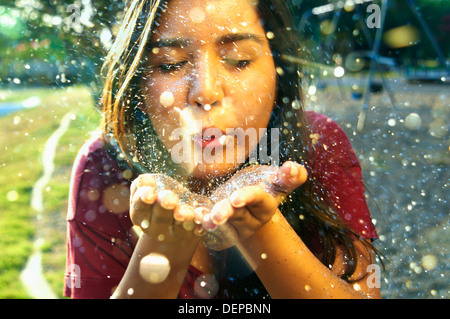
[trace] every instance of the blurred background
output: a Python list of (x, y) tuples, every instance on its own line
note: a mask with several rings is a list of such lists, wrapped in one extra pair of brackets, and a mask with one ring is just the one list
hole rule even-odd
[[(385, 257), (381, 283), (383, 298), (427, 298), (444, 299), (449, 297), (449, 172), (449, 120), (450, 2), (446, 0), (399, 0), (381, 1), (359, 0), (328, 1), (312, 0), (286, 0), (296, 19), (296, 30), (302, 36), (304, 57), (297, 62), (304, 65), (304, 91), (307, 98), (307, 108), (329, 115), (346, 130), (360, 159), (367, 188), (367, 197), (379, 235), (376, 245)], [(73, 161), (80, 147), (99, 128), (100, 116), (96, 106), (101, 85), (100, 69), (105, 52), (110, 47), (125, 1), (75, 0), (0, 0), (0, 298), (62, 298), (65, 258), (65, 219), (70, 174)]]

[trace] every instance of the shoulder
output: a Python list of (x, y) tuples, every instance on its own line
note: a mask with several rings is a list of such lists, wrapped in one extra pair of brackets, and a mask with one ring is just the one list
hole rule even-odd
[[(71, 179), (69, 195), (69, 210), (68, 219), (72, 219), (81, 206), (86, 202), (90, 204), (105, 204), (110, 196), (104, 196), (110, 194), (114, 195), (114, 200), (118, 198), (116, 193), (125, 193), (129, 186), (129, 181), (124, 178), (121, 170), (113, 157), (105, 147), (103, 140), (100, 136), (94, 136), (83, 145), (77, 155), (73, 165)], [(125, 205), (120, 205), (117, 209), (125, 211)]]
[(311, 111), (306, 111), (305, 115), (307, 119), (311, 133), (310, 137), (315, 148), (316, 156), (317, 161), (324, 160), (329, 164), (335, 162), (339, 162), (348, 166), (359, 166), (359, 163), (351, 142), (348, 136), (342, 127), (328, 116)]
[(365, 188), (360, 163), (349, 138), (341, 126), (327, 116), (314, 112), (306, 112), (306, 116), (309, 122), (312, 140), (314, 145), (315, 154), (312, 174), (326, 189), (325, 196), (329, 202), (333, 205), (341, 218), (357, 233), (366, 238), (376, 238), (377, 234), (375, 228), (371, 222), (370, 213), (365, 198)]
[(342, 134), (346, 135), (344, 131), (341, 126), (328, 116), (312, 111), (306, 111), (305, 114), (307, 120), (311, 131), (313, 132), (325, 134), (329, 135), (338, 134)]
[(101, 136), (95, 136), (90, 139), (82, 146), (77, 155), (73, 164), (71, 178), (71, 192), (78, 190), (82, 179), (85, 175), (91, 162), (95, 161), (94, 157), (97, 158), (96, 154), (101, 153), (104, 145)]

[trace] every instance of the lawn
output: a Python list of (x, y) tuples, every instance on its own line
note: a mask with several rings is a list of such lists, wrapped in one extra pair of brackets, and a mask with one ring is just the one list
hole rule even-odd
[[(47, 88), (23, 90), (0, 90), (0, 102), (21, 101), (31, 97), (40, 99), (40, 106), (16, 112), (0, 118), (1, 133), (0, 138), (0, 203), (0, 250), (0, 298), (29, 298), (20, 280), (20, 273), (33, 249), (33, 240), (39, 230), (39, 235), (45, 239), (42, 246), (44, 274), (58, 296), (62, 297), (62, 288), (64, 284), (65, 243), (65, 218), (71, 166), (79, 148), (99, 126), (101, 116), (94, 106), (94, 102), (89, 90), (85, 87), (69, 87), (67, 88)], [(44, 189), (44, 212), (39, 220), (30, 205), (33, 186), (43, 173), (43, 165), (41, 157), (46, 141), (59, 126), (61, 120), (70, 110), (72, 114), (70, 127), (60, 139), (56, 150), (55, 167), (51, 180)]]

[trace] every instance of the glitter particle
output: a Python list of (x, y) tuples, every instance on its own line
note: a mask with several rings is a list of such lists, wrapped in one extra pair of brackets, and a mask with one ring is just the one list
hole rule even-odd
[(143, 279), (151, 283), (160, 283), (164, 281), (167, 277), (170, 271), (170, 264), (168, 259), (163, 255), (156, 253), (150, 253), (150, 254), (141, 259), (140, 265), (139, 272)]
[(164, 91), (160, 96), (160, 102), (164, 107), (168, 107), (172, 105), (174, 102), (174, 97), (172, 93), (168, 91)]

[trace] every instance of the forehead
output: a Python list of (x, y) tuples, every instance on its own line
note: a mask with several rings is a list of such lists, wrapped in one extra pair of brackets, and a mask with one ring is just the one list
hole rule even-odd
[(213, 1), (195, 0), (174, 0), (168, 2), (167, 9), (162, 14), (158, 22), (158, 25), (154, 32), (153, 38), (166, 37), (170, 37), (187, 36), (195, 38), (205, 38), (223, 33), (232, 33), (245, 31), (249, 32), (260, 33), (264, 32), (257, 13), (256, 7), (251, 0), (217, 0)]

